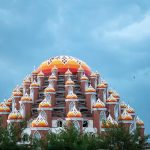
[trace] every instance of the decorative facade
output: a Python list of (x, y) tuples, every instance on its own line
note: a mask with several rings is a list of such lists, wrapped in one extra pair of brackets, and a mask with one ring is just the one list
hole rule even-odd
[(0, 116), (2, 119), (2, 124), (4, 128), (10, 125), (14, 125), (21, 129), (20, 122), (26, 121), (26, 128), (20, 135), (28, 134), (30, 136), (37, 138), (44, 138), (49, 131), (56, 132), (62, 128), (64, 124), (69, 125), (69, 123), (73, 123), (76, 128), (82, 132), (88, 132), (98, 134), (102, 134), (106, 132), (112, 125), (116, 126), (121, 125), (125, 127), (128, 131), (132, 133), (136, 128), (139, 128), (140, 134), (142, 136), (144, 136), (144, 124), (142, 120), (137, 116), (134, 109), (130, 106), (121, 100), (120, 95), (115, 91), (110, 89), (108, 83), (102, 80), (100, 74), (96, 72), (92, 72), (89, 66), (84, 62), (76, 58), (68, 56), (57, 56), (50, 59), (44, 62), (36, 69), (29, 75), (24, 79), (21, 86), (17, 86), (13, 91), (11, 97), (0, 104)]

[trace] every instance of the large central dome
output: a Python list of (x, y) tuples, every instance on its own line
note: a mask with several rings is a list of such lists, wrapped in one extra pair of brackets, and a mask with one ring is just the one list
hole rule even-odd
[(50, 74), (53, 67), (55, 67), (59, 69), (57, 70), (61, 73), (64, 73), (68, 70), (66, 69), (71, 69), (69, 70), (73, 73), (76, 73), (77, 72), (79, 67), (81, 66), (84, 69), (85, 73), (85, 74), (89, 75), (91, 72), (91, 70), (89, 66), (84, 62), (78, 59), (71, 56), (55, 56), (57, 57), (53, 57), (45, 61), (39, 66), (38, 71), (38, 72), (42, 71), (45, 75), (49, 75)]

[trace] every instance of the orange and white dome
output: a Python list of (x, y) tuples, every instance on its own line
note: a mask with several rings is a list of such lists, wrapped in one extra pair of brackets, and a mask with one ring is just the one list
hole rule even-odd
[(112, 94), (111, 94), (106, 101), (106, 103), (115, 103), (119, 101), (114, 97), (113, 96)]
[(50, 102), (51, 101), (49, 101), (45, 98), (39, 105), (40, 110), (42, 108), (52, 108), (52, 106)]
[(39, 87), (39, 85), (35, 80), (31, 83), (30, 87)]
[(118, 125), (118, 123), (112, 118), (110, 114), (109, 115), (106, 120), (107, 121), (103, 121), (101, 127), (104, 128), (108, 128), (117, 127)]
[(132, 116), (128, 113), (126, 109), (124, 109), (123, 113), (120, 115), (119, 120), (122, 121), (132, 121), (133, 120)]
[(103, 109), (106, 108), (104, 103), (103, 103), (99, 98), (93, 106), (93, 108)]
[(32, 121), (31, 126), (32, 128), (37, 127), (43, 127), (41, 128), (45, 127), (48, 127), (48, 123), (45, 117), (44, 118), (41, 114), (41, 112), (38, 117)]
[(67, 117), (68, 118), (81, 118), (82, 116), (81, 112), (77, 110), (75, 106), (74, 106), (72, 110), (68, 112)]
[(68, 69), (65, 73), (65, 75), (72, 75), (72, 72)]
[(32, 98), (26, 93), (21, 99), (21, 101), (32, 101)]
[(68, 69), (74, 74), (75, 72), (76, 74), (80, 66), (82, 67), (87, 75), (90, 75), (91, 73), (90, 67), (84, 62), (76, 58), (69, 56), (55, 56), (57, 57), (53, 57), (45, 61), (41, 64), (37, 70), (38, 72), (43, 71), (43, 72), (45, 75), (49, 75), (51, 72), (53, 67), (55, 66), (58, 70), (58, 72), (63, 73), (65, 73)]
[(51, 93), (55, 92), (55, 90), (51, 84), (48, 84), (50, 85), (46, 88), (45, 88), (44, 92), (47, 93)]
[(144, 126), (144, 122), (137, 116), (136, 118), (136, 122), (137, 126)]
[(87, 93), (96, 92), (96, 90), (90, 85), (86, 90), (85, 92)]
[(128, 107), (128, 105), (124, 102), (122, 101), (120, 105), (121, 109), (124, 109)]
[(2, 102), (1, 104), (0, 102), (0, 113), (10, 113), (11, 110), (10, 109), (5, 103), (6, 102)]
[(105, 83), (101, 83), (97, 85), (97, 89), (103, 89), (107, 88), (107, 85), (103, 84)]
[(66, 97), (66, 99), (78, 99), (77, 95), (72, 92), (70, 92)]
[(32, 81), (28, 78), (30, 77), (27, 77), (23, 80), (23, 84), (30, 84), (31, 82)]
[(38, 70), (34, 68), (34, 70), (32, 72), (33, 75), (37, 75), (38, 74)]
[(121, 98), (120, 97), (119, 95), (115, 90), (112, 94), (113, 97), (117, 99)]
[(84, 74), (83, 74), (80, 80), (83, 81), (87, 81), (88, 79), (88, 77)]
[(72, 78), (71, 80), (70, 75), (68, 79), (65, 83), (65, 85), (74, 85), (75, 84), (73, 80), (72, 82)]
[(8, 119), (9, 120), (22, 120), (23, 118), (22, 113), (21, 115), (20, 111), (16, 110), (16, 108), (9, 114)]
[(44, 73), (41, 71), (40, 71), (37, 76), (40, 77), (44, 77)]
[(13, 96), (19, 96), (19, 97), (23, 96), (23, 93), (18, 89), (20, 88), (16, 89), (17, 90), (13, 91)]
[(126, 111), (131, 114), (134, 114), (135, 112), (135, 110), (131, 107), (128, 105)]
[(92, 72), (90, 76), (92, 78), (97, 78), (97, 77), (96, 73)]
[(49, 77), (49, 80), (57, 80), (57, 78), (53, 72)]

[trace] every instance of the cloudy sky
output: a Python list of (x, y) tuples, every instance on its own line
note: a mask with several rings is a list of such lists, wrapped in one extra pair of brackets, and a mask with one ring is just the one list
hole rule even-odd
[(150, 0), (76, 0), (17, 0), (0, 0), (0, 67), (1, 71), (0, 76), (0, 99), (8, 98), (11, 94), (12, 89), (18, 84), (21, 84), (23, 78), (34, 69), (34, 64), (37, 68), (41, 62), (50, 57), (58, 55), (71, 55), (83, 60), (94, 70), (92, 71), (98, 70), (106, 81), (107, 80), (111, 87), (118, 91), (122, 99), (136, 109), (138, 115), (145, 123), (146, 133), (150, 133), (150, 62)]

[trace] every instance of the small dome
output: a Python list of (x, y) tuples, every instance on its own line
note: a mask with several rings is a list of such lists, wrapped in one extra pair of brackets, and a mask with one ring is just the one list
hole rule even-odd
[(118, 124), (113, 118), (112, 118), (110, 114), (109, 115), (106, 120), (107, 121), (103, 121), (101, 127), (104, 128), (111, 128), (113, 125), (113, 127), (116, 126), (117, 128)]
[(31, 82), (29, 78), (27, 77), (23, 80), (23, 84), (30, 84)]
[(44, 92), (46, 93), (55, 92), (55, 90), (50, 83), (49, 86), (46, 88), (45, 88)]
[(48, 123), (46, 119), (47, 118), (44, 118), (40, 113), (39, 116), (37, 118), (32, 121), (31, 126), (32, 127), (48, 127)]
[(74, 85), (75, 84), (73, 80), (72, 82), (72, 80), (69, 76), (69, 79), (64, 83), (67, 85)]
[(78, 99), (77, 95), (72, 92), (70, 93), (66, 96), (66, 99)]
[(8, 120), (18, 120), (23, 119), (23, 117), (20, 112), (21, 111), (19, 111), (15, 109), (13, 109), (15, 110), (11, 112), (8, 117)]
[(126, 103), (122, 101), (120, 105), (122, 109), (125, 108), (127, 108), (127, 104)]
[(111, 95), (114, 91), (110, 89), (109, 91), (108, 89), (108, 94)]
[(10, 110), (10, 109), (4, 102), (0, 104), (0, 112), (8, 112), (9, 114)]
[(99, 99), (97, 101), (93, 106), (93, 108), (105, 108), (105, 104)]
[(38, 73), (38, 77), (44, 77), (44, 73), (41, 71)]
[(80, 67), (78, 68), (78, 72), (84, 72), (84, 70), (80, 64)]
[(49, 80), (57, 80), (57, 78), (54, 74), (53, 72), (49, 77)]
[(92, 72), (90, 76), (92, 78), (97, 78), (97, 77), (96, 73)]
[(86, 90), (86, 92), (96, 92), (96, 90), (90, 85)]
[(111, 96), (113, 95), (111, 94), (106, 101), (107, 102), (118, 102), (118, 101), (115, 97)]
[(127, 110), (128, 113), (135, 113), (135, 110), (131, 107), (128, 105), (126, 110)]
[(136, 124), (139, 126), (144, 126), (144, 122), (137, 116), (136, 120)]
[(6, 106), (10, 107), (12, 104), (12, 102), (10, 102), (7, 100), (6, 100), (3, 102), (7, 105)]
[(75, 106), (74, 107), (71, 111), (68, 112), (67, 117), (70, 118), (81, 118), (82, 116), (81, 112), (77, 110)]
[(112, 94), (113, 97), (117, 99), (121, 98), (120, 97), (118, 93), (114, 91)]
[(22, 92), (18, 89), (17, 89), (13, 92), (13, 96), (23, 96)]
[(103, 84), (105, 83), (101, 83), (97, 85), (97, 88), (103, 89), (107, 88), (107, 85)]
[(129, 121), (133, 120), (132, 116), (125, 110), (127, 109), (125, 109), (119, 118), (120, 121)]
[(21, 101), (32, 101), (32, 99), (26, 92), (25, 97), (24, 95), (21, 99)]
[(30, 87), (39, 87), (39, 85), (35, 80), (31, 83)]
[(37, 75), (38, 73), (38, 72), (35, 68), (32, 72), (33, 75)]
[(45, 99), (39, 104), (39, 108), (51, 108), (52, 106), (50, 102), (51, 101), (49, 101)]
[(82, 81), (87, 80), (89, 79), (87, 77), (84, 73), (83, 76), (81, 78)]
[(12, 98), (11, 96), (8, 100), (7, 98), (7, 102), (12, 103)]
[(72, 75), (72, 72), (68, 69), (65, 73), (65, 75)]

